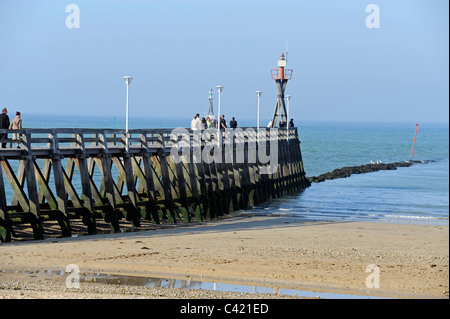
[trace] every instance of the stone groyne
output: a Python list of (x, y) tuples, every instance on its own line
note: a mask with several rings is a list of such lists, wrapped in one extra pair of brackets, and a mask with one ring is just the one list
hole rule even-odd
[(345, 178), (350, 176), (354, 174), (359, 174), (379, 171), (382, 170), (395, 170), (399, 167), (408, 167), (415, 163), (427, 163), (430, 161), (402, 161), (404, 162), (388, 163), (373, 163), (357, 166), (347, 167), (343, 167), (339, 169), (336, 169), (330, 172), (325, 173), (318, 176), (308, 177), (308, 180), (312, 183), (316, 183), (323, 182), (327, 180), (331, 180), (339, 178)]

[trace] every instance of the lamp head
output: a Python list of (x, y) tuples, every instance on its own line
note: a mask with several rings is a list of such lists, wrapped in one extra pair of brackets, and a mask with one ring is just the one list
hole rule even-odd
[(131, 84), (130, 83), (133, 78), (134, 77), (129, 76), (125, 76), (123, 77), (125, 80), (127, 85)]
[(224, 86), (219, 85), (215, 87), (217, 88), (219, 93), (221, 92)]

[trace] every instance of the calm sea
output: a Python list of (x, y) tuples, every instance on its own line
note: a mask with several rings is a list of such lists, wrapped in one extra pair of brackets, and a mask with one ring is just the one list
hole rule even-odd
[[(357, 175), (342, 179), (330, 180), (315, 184), (298, 194), (275, 200), (260, 207), (254, 207), (253, 212), (268, 214), (280, 214), (316, 220), (363, 221), (375, 221), (397, 223), (412, 223), (448, 225), (449, 217), (449, 128), (448, 124), (419, 123), (413, 159), (428, 162), (415, 164), (410, 167), (400, 168), (394, 171), (381, 171)], [(416, 123), (355, 123), (301, 122), (297, 121), (306, 176), (316, 176), (340, 167), (361, 165), (379, 161), (384, 163), (410, 160)], [(125, 118), (85, 116), (33, 115), (23, 114), (23, 127), (30, 128), (53, 127), (58, 128), (125, 128)], [(191, 119), (169, 118), (129, 118), (129, 129), (153, 128), (189, 127)], [(237, 119), (240, 126), (255, 126), (255, 121)]]

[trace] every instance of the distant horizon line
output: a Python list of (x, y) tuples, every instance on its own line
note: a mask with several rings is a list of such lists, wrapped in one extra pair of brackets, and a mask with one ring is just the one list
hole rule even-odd
[[(426, 121), (422, 122), (418, 121), (400, 121), (396, 120), (390, 121), (381, 121), (359, 120), (329, 120), (325, 119), (321, 120), (313, 119), (302, 119), (302, 120), (294, 118), (294, 122), (298, 121), (303, 122), (333, 123), (343, 123), (356, 124), (360, 123), (387, 124), (412, 124), (410, 123), (419, 124), (432, 124), (449, 125), (449, 122), (440, 122)], [(66, 116), (89, 117), (98, 116), (104, 118), (108, 118), (125, 119), (125, 115), (115, 115), (93, 114), (71, 114), (49, 113), (26, 113), (26, 115), (37, 116), (49, 116), (53, 117)], [(136, 116), (130, 115), (129, 118), (132, 119), (164, 119), (166, 120), (172, 118), (178, 120), (191, 120), (191, 117), (177, 116), (178, 117), (170, 116), (163, 116), (159, 115), (155, 116)], [(248, 118), (244, 117), (242, 118), (236, 118), (236, 120), (247, 121), (256, 121), (256, 118)], [(264, 124), (266, 120), (270, 120), (272, 117), (265, 119), (261, 119), (261, 124), (259, 125), (265, 126)], [(13, 117), (12, 113), (9, 117)], [(22, 117), (25, 114), (21, 114)]]

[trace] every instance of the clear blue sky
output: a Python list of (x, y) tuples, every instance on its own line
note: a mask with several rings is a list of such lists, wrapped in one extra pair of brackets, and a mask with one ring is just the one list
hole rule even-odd
[[(218, 85), (224, 85), (221, 99), (223, 112), (228, 118), (255, 118), (257, 110), (256, 90), (261, 90), (261, 119), (271, 118), (276, 102), (276, 86), (269, 73), (288, 44), (288, 68), (293, 68), (293, 79), (287, 83), (286, 93), (292, 96), (290, 105), (292, 117), (299, 120), (419, 122), (448, 122), (449, 112), (449, 5), (447, 0), (371, 0), (259, 1), (169, 0), (160, 1), (128, 0), (103, 1), (97, 0), (0, 0), (0, 106), (7, 106), (11, 116), (19, 109), (22, 113), (107, 115), (124, 116), (126, 87), (122, 75), (134, 76), (130, 89), (130, 116), (179, 117), (191, 118), (194, 114), (208, 111), (208, 91)], [(380, 7), (380, 28), (366, 28), (366, 6), (372, 3)], [(72, 3), (78, 5), (80, 12), (80, 28), (66, 28), (66, 6)], [(217, 95), (213, 106), (217, 113)]]

